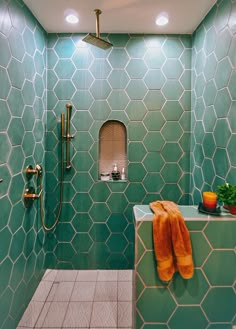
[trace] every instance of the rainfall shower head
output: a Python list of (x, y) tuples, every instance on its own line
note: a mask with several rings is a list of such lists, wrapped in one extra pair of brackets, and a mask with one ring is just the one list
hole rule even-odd
[(105, 50), (113, 46), (112, 44), (100, 38), (99, 20), (99, 15), (103, 12), (99, 9), (95, 9), (94, 11), (96, 16), (96, 36), (90, 33), (88, 34), (82, 39), (83, 41), (88, 43)]

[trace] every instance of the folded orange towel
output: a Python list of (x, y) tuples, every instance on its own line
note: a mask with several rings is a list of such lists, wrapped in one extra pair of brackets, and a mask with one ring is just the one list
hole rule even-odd
[(188, 279), (192, 277), (194, 272), (194, 268), (192, 256), (192, 250), (190, 236), (189, 232), (185, 224), (185, 222), (180, 211), (175, 203), (170, 201), (157, 201), (149, 204), (154, 213), (153, 222), (153, 235), (155, 255), (157, 260), (157, 269), (160, 279), (164, 281), (170, 281), (172, 278), (177, 269), (183, 278)]

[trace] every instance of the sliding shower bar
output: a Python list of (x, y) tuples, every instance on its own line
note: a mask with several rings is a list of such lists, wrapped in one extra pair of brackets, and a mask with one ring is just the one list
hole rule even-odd
[(62, 138), (66, 140), (66, 170), (70, 170), (71, 169), (70, 152), (70, 140), (74, 138), (74, 137), (75, 136), (70, 134), (71, 115), (72, 109), (72, 105), (70, 104), (66, 104), (67, 112), (67, 117), (66, 132), (66, 136), (65, 133), (65, 116), (62, 112), (61, 117), (61, 132)]

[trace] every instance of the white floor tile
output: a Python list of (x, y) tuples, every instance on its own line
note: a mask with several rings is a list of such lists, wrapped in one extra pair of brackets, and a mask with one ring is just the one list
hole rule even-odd
[(94, 302), (93, 305), (92, 317), (91, 320), (90, 327), (99, 328), (116, 328), (117, 326), (117, 302)]
[(132, 327), (132, 302), (118, 302), (118, 327)]
[(48, 296), (47, 299), (48, 302), (52, 302), (57, 291), (59, 284), (59, 282), (54, 282), (52, 286)]
[(78, 273), (76, 280), (77, 281), (96, 281), (97, 279), (98, 271), (96, 270), (79, 270)]
[(66, 312), (67, 311), (68, 303), (62, 302), (52, 302), (50, 306), (43, 324), (43, 327), (41, 328), (48, 328), (46, 327), (53, 328), (61, 328), (63, 323)]
[(58, 285), (53, 298), (53, 301), (57, 301), (66, 302), (70, 300), (74, 285), (74, 282), (60, 282)]
[(97, 281), (96, 286), (94, 298), (94, 301), (117, 301), (117, 281), (113, 282)]
[(133, 279), (133, 270), (119, 270), (118, 273), (118, 281), (132, 281)]
[(52, 281), (41, 281), (38, 286), (32, 298), (32, 300), (37, 301), (45, 302), (48, 296), (53, 283)]
[(77, 276), (78, 272), (77, 270), (58, 270), (58, 272), (55, 278), (55, 281), (61, 282), (62, 281), (75, 281)]
[(37, 321), (41, 311), (44, 305), (44, 302), (37, 302), (32, 300), (29, 304), (21, 319), (19, 323), (19, 326), (25, 327), (34, 328), (35, 325)]
[(54, 281), (57, 274), (57, 270), (47, 269), (46, 272), (45, 272), (43, 277), (42, 280), (47, 281)]
[(41, 328), (48, 312), (49, 308), (51, 304), (52, 303), (47, 302), (45, 303), (44, 304), (44, 305), (39, 317), (37, 322), (35, 326), (35, 328)]
[(132, 283), (128, 281), (118, 281), (118, 301), (132, 301), (133, 297), (132, 290), (133, 290)]
[(94, 297), (95, 289), (96, 282), (76, 282), (74, 286), (73, 290), (70, 301), (93, 301)]
[(67, 312), (65, 318), (63, 325), (63, 328), (89, 328), (90, 321), (92, 312), (92, 302), (70, 302), (68, 306)]
[(99, 270), (98, 272), (98, 276), (97, 280), (100, 281), (117, 281), (118, 277), (118, 271), (116, 270)]

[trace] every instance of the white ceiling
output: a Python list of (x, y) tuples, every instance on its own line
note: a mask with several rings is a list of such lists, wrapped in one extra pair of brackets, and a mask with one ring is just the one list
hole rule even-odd
[[(98, 8), (102, 10), (102, 14), (100, 17), (100, 33), (147, 33), (170, 34), (192, 34), (196, 28), (212, 7), (216, 2), (216, 0), (23, 0), (47, 32), (52, 33), (92, 33), (96, 32), (96, 17), (94, 13), (94, 9)], [(71, 8), (78, 13), (79, 19), (79, 23), (75, 25), (71, 25), (65, 22), (65, 13)], [(155, 23), (156, 16), (163, 11), (168, 12), (169, 18), (169, 24), (164, 27), (157, 27)]]

